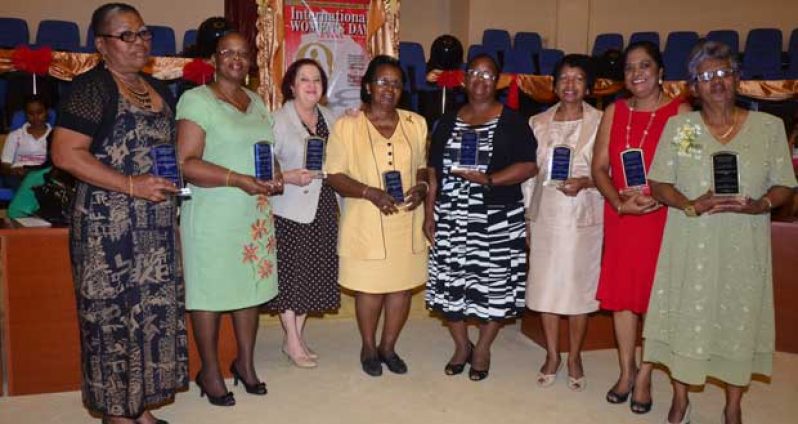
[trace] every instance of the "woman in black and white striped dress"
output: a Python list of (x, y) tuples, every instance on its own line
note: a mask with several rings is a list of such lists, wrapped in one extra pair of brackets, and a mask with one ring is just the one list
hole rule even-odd
[[(537, 170), (535, 162), (536, 142), (527, 124), (518, 114), (504, 107), (496, 100), (497, 63), (488, 55), (479, 55), (468, 62), (465, 83), (468, 103), (459, 110), (443, 116), (433, 134), (429, 157), (429, 173), (435, 176), (428, 195), (425, 231), (433, 246), (430, 257), (426, 300), (428, 309), (442, 313), (447, 322), (455, 344), (455, 352), (445, 368), (446, 375), (461, 374), (467, 361), (471, 363), (470, 380), (478, 381), (488, 377), (491, 345), (501, 327), (501, 320), (517, 316), (524, 309), (526, 267), (524, 210), (520, 183), (534, 176)], [(463, 170), (460, 162), (461, 140), (464, 136), (478, 139), (478, 164), (475, 169)], [(470, 317), (480, 319), (479, 338), (475, 346), (469, 341), (465, 319)]]

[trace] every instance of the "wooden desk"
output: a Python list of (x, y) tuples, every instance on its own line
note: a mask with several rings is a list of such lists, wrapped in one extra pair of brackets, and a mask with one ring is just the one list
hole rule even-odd
[[(8, 395), (18, 395), (78, 390), (80, 383), (80, 350), (76, 308), (68, 249), (68, 230), (64, 228), (50, 228), (42, 229), (23, 228), (19, 229), (0, 229), (0, 252), (2, 271), (2, 303), (4, 315), (2, 321), (2, 347), (6, 363), (2, 366), (8, 380)], [(222, 330), (219, 338), (221, 369), (226, 370), (229, 363), (235, 358), (236, 350), (231, 322), (229, 317), (222, 320)], [(199, 367), (199, 360), (189, 326), (190, 350), (189, 363), (190, 375), (192, 380)]]
[[(772, 222), (772, 241), (774, 300), (776, 331), (776, 351), (798, 353), (798, 331), (794, 330), (798, 327), (798, 296), (798, 221), (792, 222)], [(606, 312), (590, 314), (584, 350), (609, 349), (615, 347), (611, 315)], [(539, 314), (527, 311), (522, 320), (522, 332), (541, 346), (545, 346), (545, 340), (541, 328)], [(558, 348), (560, 352), (568, 352), (568, 329), (567, 320), (563, 318), (561, 322)]]

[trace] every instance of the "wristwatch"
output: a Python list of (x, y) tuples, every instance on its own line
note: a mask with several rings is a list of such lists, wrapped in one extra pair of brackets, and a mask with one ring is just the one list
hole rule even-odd
[(695, 206), (693, 202), (688, 202), (688, 203), (684, 208), (683, 210), (686, 216), (691, 217), (698, 217), (699, 215), (695, 208)]

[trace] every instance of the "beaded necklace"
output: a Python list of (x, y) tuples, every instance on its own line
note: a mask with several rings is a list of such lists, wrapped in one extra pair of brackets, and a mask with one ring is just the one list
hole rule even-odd
[[(647, 139), (648, 134), (652, 124), (656, 116), (658, 109), (656, 109), (650, 113), (648, 122), (644, 130), (640, 143), (637, 148), (642, 150), (645, 143)], [(630, 142), (632, 117), (634, 113), (634, 106), (629, 106), (630, 111), (629, 116), (627, 122), (625, 136), (625, 148), (630, 149), (631, 147)], [(656, 104), (659, 105), (661, 98), (661, 93), (660, 91)]]

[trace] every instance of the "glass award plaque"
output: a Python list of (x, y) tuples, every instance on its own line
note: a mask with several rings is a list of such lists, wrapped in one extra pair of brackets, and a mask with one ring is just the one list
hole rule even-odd
[(565, 181), (570, 178), (571, 172), (573, 153), (573, 148), (566, 145), (558, 145), (553, 147), (552, 147), (549, 155), (548, 172), (546, 183), (549, 185), (560, 185)]
[(325, 141), (322, 137), (311, 136), (305, 139), (305, 145), (304, 168), (317, 174), (316, 178), (322, 177), (323, 175), (322, 169), (323, 165), (325, 149)]
[(383, 179), (385, 191), (395, 199), (396, 203), (400, 204), (404, 202), (404, 192), (402, 184), (401, 175), (400, 171), (393, 170), (391, 171), (387, 171), (383, 173)]
[(717, 152), (711, 155), (712, 161), (712, 174), (713, 190), (716, 196), (739, 196), (741, 193), (740, 180), (739, 161), (738, 154), (733, 152)]
[(272, 146), (271, 144), (265, 141), (261, 141), (253, 144), (253, 152), (255, 168), (255, 179), (267, 181), (274, 179), (274, 158)]
[(648, 186), (646, 172), (643, 150), (641, 149), (632, 148), (622, 151), (620, 155), (626, 188), (643, 190)]
[(179, 166), (175, 146), (170, 144), (159, 144), (152, 147), (150, 154), (153, 160), (152, 173), (154, 175), (169, 180), (179, 189), (178, 196), (191, 196), (190, 188), (184, 187), (182, 175)]
[(456, 170), (477, 170), (479, 163), (479, 134), (475, 131), (471, 130), (467, 130), (460, 133), (460, 145), (458, 162), (452, 168)]

